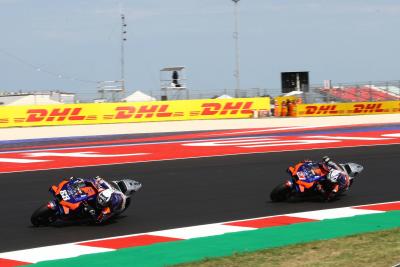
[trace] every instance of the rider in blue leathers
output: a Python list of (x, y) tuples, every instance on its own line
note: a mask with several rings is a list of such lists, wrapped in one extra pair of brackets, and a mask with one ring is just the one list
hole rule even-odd
[(350, 178), (347, 173), (343, 170), (341, 166), (331, 160), (328, 156), (324, 156), (322, 161), (321, 166), (327, 170), (328, 172), (326, 176), (326, 181), (331, 184), (328, 188), (324, 188), (319, 184), (317, 188), (325, 199), (325, 200), (329, 200), (335, 197), (337, 194), (348, 190), (350, 186)]
[(303, 164), (299, 168), (296, 174), (293, 173), (293, 167), (289, 167), (287, 171), (289, 174), (294, 175), (301, 180), (313, 181), (317, 181), (315, 188), (320, 194), (324, 200), (330, 200), (336, 196), (340, 193), (345, 191), (349, 189), (350, 183), (350, 178), (347, 173), (343, 170), (341, 166), (331, 160), (328, 156), (324, 156), (321, 162), (317, 162), (309, 160), (304, 160), (299, 163)]
[(101, 223), (105, 221), (113, 216), (118, 214), (122, 212), (126, 207), (126, 202), (127, 198), (124, 194), (115, 188), (116, 187), (111, 184), (98, 176), (94, 178), (79, 178), (71, 177), (70, 181), (77, 185), (90, 186), (94, 188), (97, 192), (97, 197), (94, 205), (90, 205), (90, 204), (86, 202), (83, 209), (95, 223)]

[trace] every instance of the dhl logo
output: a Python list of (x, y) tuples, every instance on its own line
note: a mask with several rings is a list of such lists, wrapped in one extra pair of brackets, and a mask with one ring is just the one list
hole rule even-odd
[(314, 105), (309, 105), (305, 107), (306, 109), (305, 115), (306, 114), (337, 114), (338, 112), (338, 110), (336, 110), (337, 106), (338, 105), (322, 105), (318, 106)]
[[(228, 102), (224, 104), (218, 103), (205, 103), (201, 105), (202, 110), (199, 112), (191, 111), (190, 114), (195, 115), (205, 116), (216, 115), (239, 114), (252, 114), (251, 105), (252, 107), (253, 102)], [(116, 108), (117, 114), (114, 119), (129, 119), (133, 117), (138, 118), (150, 118), (154, 116), (157, 117), (171, 117), (173, 113), (168, 111), (169, 105), (152, 105), (148, 106), (142, 106), (138, 108), (132, 106), (118, 107)]]
[[(92, 116), (86, 116), (80, 115), (82, 108), (57, 108), (52, 110), (42, 109), (31, 109), (27, 110), (28, 117), (26, 118), (25, 122), (55, 121), (75, 121), (84, 120), (88, 118), (93, 119)], [(173, 114), (170, 112), (166, 112), (168, 108), (168, 105), (146, 105), (137, 107), (129, 106), (115, 107), (116, 114), (108, 115), (104, 115), (107, 116), (114, 117), (114, 119), (121, 119), (140, 118), (144, 117), (146, 118), (150, 118), (154, 116), (159, 117), (169, 117)]]
[(129, 119), (133, 117), (136, 118), (151, 118), (155, 116), (156, 117), (170, 117), (172, 116), (172, 112), (167, 112), (169, 105), (145, 105), (140, 107), (128, 106), (117, 107), (114, 109), (118, 112), (117, 113), (114, 118), (117, 119)]
[[(114, 120), (125, 120), (174, 117), (182, 117), (186, 115), (190, 117), (205, 116), (216, 117), (222, 117), (228, 115), (251, 115), (253, 112), (253, 107), (254, 101), (233, 101), (224, 103), (216, 102), (205, 102), (196, 107), (185, 106), (180, 108), (174, 107), (169, 104), (151, 104), (130, 106), (126, 105), (122, 106), (117, 106), (111, 109), (107, 113), (99, 111), (93, 111), (88, 110), (83, 107), (75, 107), (37, 108), (27, 109), (25, 117), (14, 118), (14, 123), (27, 123), (50, 122), (77, 121), (85, 121), (89, 120), (93, 121)], [(94, 114), (87, 114), (92, 111)]]
[(84, 120), (86, 116), (79, 115), (82, 109), (83, 108), (55, 108), (50, 111), (46, 109), (28, 109), (27, 112), (28, 116), (25, 121), (26, 122), (31, 122), (52, 121), (65, 121), (63, 120), (75, 121)]
[(205, 103), (201, 106), (203, 109), (200, 114), (201, 115), (218, 115), (237, 114), (252, 114), (253, 111), (251, 109), (253, 102), (228, 102), (224, 104), (218, 103), (214, 102), (216, 103)]
[[(303, 113), (309, 115), (316, 114), (314, 115), (321, 114), (331, 114), (348, 113), (352, 114), (373, 113), (381, 113), (387, 111), (381, 107), (383, 107), (383, 104), (381, 103), (360, 103), (352, 105), (352, 109), (346, 110), (345, 111), (346, 106), (340, 104), (318, 105), (308, 105), (304, 108), (307, 110)], [(339, 111), (338, 109), (339, 106)]]
[(356, 104), (353, 106), (354, 108), (352, 111), (352, 113), (380, 113), (386, 111), (382, 108), (382, 103), (375, 103), (371, 104)]

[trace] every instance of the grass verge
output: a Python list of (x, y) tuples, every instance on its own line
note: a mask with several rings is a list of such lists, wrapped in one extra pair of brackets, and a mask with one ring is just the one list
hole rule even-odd
[(370, 266), (386, 266), (390, 267), (400, 262), (400, 227), (395, 229), (355, 235), (342, 238), (307, 243), (277, 248), (262, 250), (250, 253), (240, 253), (226, 257), (207, 259), (201, 261), (176, 265), (176, 267), (233, 267), (237, 266), (244, 267), (248, 266), (255, 267), (280, 266), (290, 267), (309, 266)]

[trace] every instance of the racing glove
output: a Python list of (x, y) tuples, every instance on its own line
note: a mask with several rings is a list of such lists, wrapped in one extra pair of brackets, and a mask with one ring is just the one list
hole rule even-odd
[(92, 207), (88, 212), (90, 216), (91, 215), (93, 218), (95, 215), (95, 211)]
[(339, 187), (338, 185), (334, 185), (336, 186), (329, 192), (325, 192), (324, 196), (324, 200), (327, 201), (329, 201), (335, 198), (337, 195), (339, 191)]
[(106, 214), (103, 212), (102, 211), (96, 219), (95, 218), (95, 223), (98, 224), (100, 224), (104, 222), (111, 217), (111, 214)]

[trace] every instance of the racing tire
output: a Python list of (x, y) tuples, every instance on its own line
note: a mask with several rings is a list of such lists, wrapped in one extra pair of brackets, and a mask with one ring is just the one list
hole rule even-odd
[(277, 186), (273, 189), (270, 195), (270, 197), (271, 201), (275, 202), (279, 202), (287, 200), (291, 195), (292, 189), (285, 184), (287, 183), (285, 183)]
[(48, 208), (47, 205), (44, 205), (36, 210), (32, 215), (31, 217), (31, 221), (32, 225), (37, 226), (46, 226), (53, 222), (55, 219), (55, 211)]

